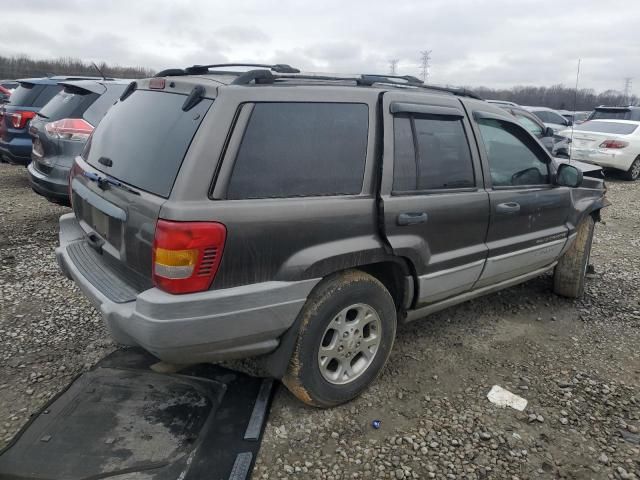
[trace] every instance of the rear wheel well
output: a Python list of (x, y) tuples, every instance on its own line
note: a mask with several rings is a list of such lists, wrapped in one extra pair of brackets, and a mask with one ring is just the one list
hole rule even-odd
[(406, 305), (412, 301), (412, 298), (407, 299), (406, 296), (413, 295), (413, 291), (407, 291), (406, 278), (410, 273), (407, 267), (398, 262), (390, 261), (382, 262), (354, 267), (371, 275), (381, 282), (390, 293), (392, 297), (397, 310), (400, 311), (404, 309)]

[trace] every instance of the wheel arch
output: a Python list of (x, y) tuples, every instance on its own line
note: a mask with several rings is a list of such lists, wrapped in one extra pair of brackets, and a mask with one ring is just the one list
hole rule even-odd
[[(417, 282), (416, 272), (410, 262), (404, 258), (389, 255), (383, 260), (356, 265), (329, 272), (323, 275), (322, 279), (354, 269), (364, 271), (382, 283), (391, 295), (395, 303), (399, 318), (413, 305)], [(278, 348), (274, 351), (259, 358), (258, 363), (270, 376), (280, 379), (285, 375), (290, 360), (293, 353), (301, 322), (301, 318), (299, 314), (294, 323), (282, 336)], [(321, 285), (321, 280), (314, 289)]]

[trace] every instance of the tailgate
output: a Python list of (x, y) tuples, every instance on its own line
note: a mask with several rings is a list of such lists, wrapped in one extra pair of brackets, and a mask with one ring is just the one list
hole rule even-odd
[(190, 109), (182, 109), (188, 95), (142, 90), (137, 90), (111, 107), (90, 138), (81, 157), (77, 157), (72, 174), (72, 204), (77, 218), (94, 248), (106, 253), (137, 274), (149, 279), (152, 277), (152, 251), (156, 225), (161, 206), (168, 198), (192, 139), (213, 100), (203, 99)]
[(165, 199), (147, 193), (121, 187), (104, 179), (105, 175), (93, 168), (79, 157), (76, 161), (76, 172), (72, 181), (72, 203), (75, 214), (91, 245), (98, 250), (109, 255), (143, 277), (151, 278), (152, 249), (156, 223), (160, 209)]

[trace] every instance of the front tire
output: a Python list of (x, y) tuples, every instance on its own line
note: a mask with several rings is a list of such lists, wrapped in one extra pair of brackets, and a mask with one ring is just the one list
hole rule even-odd
[(595, 222), (592, 216), (589, 216), (578, 226), (576, 240), (560, 259), (554, 271), (554, 292), (559, 295), (571, 298), (579, 298), (584, 293), (584, 285), (591, 249)]
[(640, 176), (640, 156), (638, 156), (634, 161), (627, 172), (625, 172), (624, 176), (626, 180), (633, 181), (637, 180)]
[(351, 270), (326, 277), (311, 293), (301, 312), (301, 323), (297, 341), (287, 372), (282, 381), (296, 397), (308, 405), (325, 408), (341, 404), (358, 396), (378, 377), (390, 354), (395, 337), (397, 318), (395, 304), (389, 292), (380, 281), (367, 273), (357, 270)]

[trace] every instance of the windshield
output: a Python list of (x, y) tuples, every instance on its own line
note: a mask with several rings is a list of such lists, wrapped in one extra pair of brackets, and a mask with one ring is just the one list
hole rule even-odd
[(615, 122), (593, 121), (588, 121), (574, 127), (574, 131), (586, 131), (604, 133), (627, 135), (632, 133), (637, 129), (637, 125), (624, 123)]
[[(203, 99), (195, 106), (186, 112), (182, 110), (186, 95), (141, 90), (137, 90), (124, 100), (117, 103), (109, 109), (92, 136), (83, 155), (87, 162), (97, 169), (125, 183), (162, 197), (168, 197), (189, 145), (196, 131), (213, 100)], [(104, 157), (112, 161), (112, 167), (106, 167), (98, 161)]]

